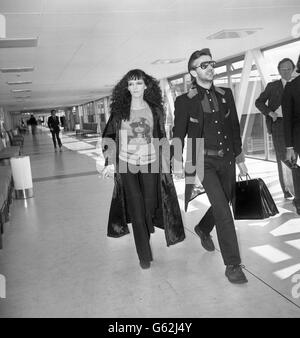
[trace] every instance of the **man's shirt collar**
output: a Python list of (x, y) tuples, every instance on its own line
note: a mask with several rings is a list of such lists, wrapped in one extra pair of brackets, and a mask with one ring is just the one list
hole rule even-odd
[(196, 87), (198, 92), (201, 97), (205, 96), (204, 95), (204, 94), (208, 94), (213, 91), (215, 91), (213, 83), (212, 84), (210, 88), (208, 89), (203, 87), (197, 83), (196, 82)]

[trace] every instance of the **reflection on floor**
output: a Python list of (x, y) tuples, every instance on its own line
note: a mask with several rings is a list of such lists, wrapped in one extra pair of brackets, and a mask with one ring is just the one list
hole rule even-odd
[[(187, 213), (182, 212), (186, 233), (186, 241), (171, 247), (166, 247), (163, 231), (157, 229), (150, 240), (155, 260), (149, 270), (141, 270), (134, 247), (132, 234), (118, 239), (106, 237), (106, 226), (113, 184), (112, 180), (103, 180), (99, 176), (103, 163), (98, 138), (79, 139), (72, 133), (63, 133), (63, 152), (54, 152), (49, 132), (42, 128), (35, 138), (27, 134), (23, 152), (30, 156), (34, 185), (34, 198), (23, 200), (14, 200), (10, 220), (5, 226), (4, 248), (0, 253), (0, 272), (6, 279), (6, 299), (0, 299), (0, 317), (300, 317), (300, 217), (295, 213), (292, 201), (284, 199), (277, 178), (276, 164), (259, 160), (247, 159), (250, 176), (263, 178), (276, 201), (280, 214), (268, 219), (253, 221), (236, 221), (236, 225), (242, 258), (249, 284), (243, 285), (231, 285), (224, 275), (224, 269), (215, 232), (212, 236), (217, 249), (214, 253), (205, 252), (193, 228), (209, 206), (206, 195), (196, 198), (190, 205)], [(181, 179), (175, 182), (180, 204), (183, 208), (184, 183)]]

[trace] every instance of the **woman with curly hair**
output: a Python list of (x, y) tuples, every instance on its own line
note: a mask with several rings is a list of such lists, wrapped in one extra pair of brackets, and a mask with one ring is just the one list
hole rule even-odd
[(163, 144), (162, 140), (166, 140), (162, 96), (158, 81), (138, 68), (128, 72), (118, 83), (113, 90), (111, 105), (111, 114), (102, 136), (103, 152), (106, 159), (105, 166), (102, 173), (103, 177), (107, 177), (109, 172), (108, 165), (114, 165), (115, 169), (114, 179), (115, 183), (108, 221), (108, 237), (119, 237), (129, 233), (127, 224), (131, 222), (137, 252), (141, 268), (148, 269), (153, 259), (150, 244), (150, 234), (154, 232), (154, 226), (164, 229), (166, 240), (168, 246), (184, 240), (185, 236), (180, 210), (171, 174), (162, 172), (162, 155), (161, 147), (154, 144)]

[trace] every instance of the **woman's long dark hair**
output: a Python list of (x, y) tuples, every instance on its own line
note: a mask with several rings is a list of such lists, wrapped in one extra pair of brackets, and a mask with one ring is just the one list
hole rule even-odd
[(114, 88), (112, 94), (112, 98), (110, 106), (111, 114), (117, 119), (129, 120), (130, 115), (131, 95), (128, 89), (128, 80), (136, 80), (143, 79), (147, 88), (145, 89), (144, 94), (144, 100), (148, 103), (150, 107), (160, 107), (163, 113), (163, 106), (162, 93), (157, 80), (143, 71), (139, 69), (133, 69), (128, 72), (117, 84)]

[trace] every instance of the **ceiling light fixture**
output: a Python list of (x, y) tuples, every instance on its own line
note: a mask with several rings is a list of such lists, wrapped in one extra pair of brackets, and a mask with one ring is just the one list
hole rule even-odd
[(182, 62), (186, 59), (184, 58), (178, 58), (174, 59), (158, 59), (151, 63), (156, 65), (161, 64), (170, 64)]
[(15, 85), (28, 84), (32, 84), (32, 81), (15, 81), (13, 82), (5, 82), (9, 85)]
[(3, 73), (15, 73), (26, 72), (33, 71), (34, 69), (34, 67), (19, 67), (17, 68), (0, 68), (0, 71)]
[(0, 48), (21, 48), (36, 47), (38, 39), (36, 38), (3, 38), (5, 39), (0, 39)]
[(213, 34), (208, 36), (206, 39), (210, 40), (215, 39), (223, 39), (242, 38), (251, 35), (255, 33), (259, 30), (262, 30), (262, 28), (245, 28), (241, 29), (225, 29)]
[(27, 92), (31, 92), (31, 90), (29, 89), (13, 89), (15, 90), (11, 90), (11, 92), (16, 93)]

